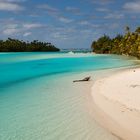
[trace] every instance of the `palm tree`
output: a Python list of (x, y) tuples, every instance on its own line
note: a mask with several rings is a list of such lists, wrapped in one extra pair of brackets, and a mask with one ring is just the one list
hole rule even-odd
[(127, 26), (126, 25), (125, 30), (128, 34), (130, 32), (130, 28), (131, 27)]
[(138, 28), (134, 31), (139, 34), (140, 34), (140, 27), (136, 27)]

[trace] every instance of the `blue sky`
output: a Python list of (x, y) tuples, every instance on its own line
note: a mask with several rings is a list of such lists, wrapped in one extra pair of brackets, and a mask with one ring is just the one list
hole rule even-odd
[(0, 0), (0, 38), (5, 39), (9, 37), (21, 39), (26, 40), (32, 40), (37, 39), (37, 40), (50, 42), (54, 44), (60, 48), (89, 48), (92, 41), (97, 39), (99, 37), (104, 34), (109, 34), (107, 35), (113, 36), (120, 33), (124, 33), (124, 28), (128, 25), (133, 30), (138, 26), (140, 26), (140, 0)]

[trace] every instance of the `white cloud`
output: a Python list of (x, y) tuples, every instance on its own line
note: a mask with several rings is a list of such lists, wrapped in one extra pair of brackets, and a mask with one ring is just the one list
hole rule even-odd
[(19, 30), (15, 28), (8, 28), (4, 30), (3, 33), (5, 35), (11, 35), (15, 34), (19, 32)]
[(83, 26), (84, 27), (91, 29), (95, 28), (93, 29), (98, 28), (101, 26), (99, 24), (95, 24), (89, 21), (84, 20), (79, 22), (78, 23), (78, 24)]
[(126, 4), (122, 7), (125, 9), (129, 11), (130, 12), (138, 12), (139, 14), (140, 10), (140, 1), (136, 1), (134, 2), (130, 2), (124, 3)]
[[(68, 18), (64, 16), (62, 15), (64, 15), (61, 10), (58, 9), (48, 4), (43, 4), (41, 5), (36, 6), (38, 7), (38, 8), (46, 10), (49, 15), (53, 17), (57, 20), (63, 23), (69, 23), (73, 22), (73, 19)], [(78, 8), (70, 7), (66, 7), (65, 10), (68, 11), (75, 12), (79, 12)]]
[(81, 15), (82, 14), (79, 8), (67, 6), (66, 9), (65, 7), (66, 12), (72, 13), (76, 15)]
[(25, 37), (30, 36), (32, 33), (31, 32), (27, 32), (22, 35)]
[(47, 4), (42, 4), (44, 5), (39, 5), (38, 8), (44, 9), (48, 11), (49, 12), (57, 12), (59, 10)]
[(101, 5), (113, 3), (115, 1), (113, 0), (90, 0), (92, 3), (101, 4)]
[(67, 6), (69, 7), (64, 8), (67, 10), (65, 11), (70, 11), (75, 12), (76, 10), (76, 12), (81, 10), (78, 8)]
[(100, 28), (102, 26), (98, 24), (91, 24), (91, 27), (95, 29), (96, 28)]
[(53, 38), (57, 39), (61, 39), (65, 40), (69, 38), (68, 37), (66, 34), (59, 33), (61, 32), (55, 32), (57, 33), (53, 33), (52, 36)]
[(1, 32), (4, 34), (2, 35), (9, 36), (21, 35), (25, 37), (31, 35), (32, 31), (35, 31), (33, 30), (41, 27), (47, 27), (43, 25), (38, 23), (23, 23), (19, 21), (17, 21), (11, 20), (11, 23), (8, 23), (8, 21), (3, 22), (3, 23), (1, 22), (0, 24), (1, 28)]
[(3, 11), (20, 11), (24, 9), (23, 7), (15, 3), (6, 2), (0, 1), (0, 10)]
[(96, 8), (96, 11), (103, 12), (108, 12), (110, 10), (106, 8)]
[(80, 21), (79, 24), (82, 25), (88, 25), (91, 24), (87, 21)]
[[(19, 24), (13, 23), (9, 23), (11, 24), (7, 24), (3, 25), (3, 31), (2, 31), (4, 35), (11, 35), (16, 34), (20, 31), (18, 25)], [(2, 26), (2, 25), (1, 24), (1, 26)]]
[(58, 17), (59, 21), (66, 23), (69, 23), (73, 21), (74, 20), (63, 17), (59, 16), (61, 17)]
[(46, 11), (44, 12), (51, 16), (55, 18), (56, 18), (60, 17), (61, 13), (62, 12), (58, 11), (60, 10), (47, 4), (41, 4), (43, 5), (38, 5), (37, 8), (42, 9), (44, 11)]
[(38, 28), (43, 27), (43, 25), (38, 23), (27, 23), (23, 24), (23, 27), (27, 29)]
[(107, 26), (111, 29), (116, 29), (120, 27), (121, 26), (117, 23), (112, 23), (112, 24), (108, 26), (107, 24)]
[(18, 26), (18, 24), (14, 23), (10, 23), (12, 24), (7, 24), (6, 27), (9, 28), (17, 28)]
[(1, 3), (1, 1), (6, 2), (23, 2), (27, 0), (0, 0)]
[(124, 18), (124, 14), (120, 13), (111, 13), (107, 14), (104, 18), (105, 19), (120, 19)]

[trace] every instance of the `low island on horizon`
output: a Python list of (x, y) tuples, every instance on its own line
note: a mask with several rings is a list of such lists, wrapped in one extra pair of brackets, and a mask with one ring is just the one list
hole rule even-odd
[(52, 44), (47, 42), (41, 42), (37, 40), (31, 41), (32, 42), (27, 41), (26, 43), (26, 41), (15, 39), (9, 38), (6, 40), (0, 40), (0, 52), (56, 52), (60, 51), (60, 49), (56, 47)]

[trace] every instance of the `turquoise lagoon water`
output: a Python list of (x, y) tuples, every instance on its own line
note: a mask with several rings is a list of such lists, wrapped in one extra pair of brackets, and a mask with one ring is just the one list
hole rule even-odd
[(95, 55), (88, 53), (78, 53), (74, 54), (68, 53), (1, 53), (0, 56), (0, 140), (117, 140), (117, 138), (112, 135), (97, 124), (93, 118), (89, 110), (88, 103), (88, 98), (87, 96), (90, 92), (90, 87), (92, 84), (92, 82), (84, 83), (73, 83), (72, 81), (76, 79), (80, 79), (88, 75), (94, 75), (95, 79), (103, 74), (113, 68), (122, 68), (130, 66), (135, 65), (134, 61), (128, 57), (111, 55)]

